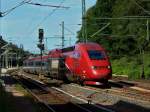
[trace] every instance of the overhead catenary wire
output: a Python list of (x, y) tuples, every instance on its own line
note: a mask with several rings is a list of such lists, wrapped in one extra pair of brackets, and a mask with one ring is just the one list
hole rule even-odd
[(150, 11), (147, 10), (138, 3), (137, 2), (136, 0), (132, 0), (136, 5), (146, 13), (149, 15), (150, 15)]
[(73, 35), (75, 35), (75, 33), (71, 31), (71, 30), (66, 27), (64, 27), (64, 29), (71, 33)]
[[(145, 20), (150, 19), (150, 16), (127, 16), (113, 17), (109, 17), (103, 16), (105, 17), (91, 17), (87, 19), (89, 20), (93, 20), (93, 22), (95, 22), (95, 20)], [(95, 24), (97, 23), (88, 23), (88, 25), (95, 25), (104, 24), (108, 24), (106, 23), (99, 23)]]
[(69, 7), (60, 6), (52, 5), (48, 5), (37, 3), (30, 2), (33, 0), (24, 0), (15, 6), (3, 12), (0, 11), (0, 17), (3, 17), (7, 15), (14, 10), (19, 7), (25, 4), (28, 4), (42, 6), (53, 7), (60, 8), (64, 8), (68, 9)]
[[(40, 21), (40, 23), (35, 26), (29, 33), (30, 36), (42, 23), (46, 21), (48, 17), (52, 16), (55, 12), (56, 11), (60, 8), (58, 7), (57, 7), (54, 9), (47, 15)], [(62, 4), (67, 0), (62, 0), (58, 6), (60, 6), (61, 8)]]
[(91, 37), (93, 37), (102, 31), (110, 25), (112, 23), (107, 23), (105, 26), (100, 29), (90, 36)]
[[(75, 33), (65, 26), (64, 25), (64, 29), (70, 33), (72, 34), (70, 35), (75, 35)], [(60, 25), (62, 25), (61, 23)]]
[(0, 12), (1, 13), (1, 17), (3, 17), (7, 15), (14, 10), (19, 7), (25, 4), (26, 4), (26, 2), (32, 1), (30, 0), (24, 0), (15, 6), (3, 12)]

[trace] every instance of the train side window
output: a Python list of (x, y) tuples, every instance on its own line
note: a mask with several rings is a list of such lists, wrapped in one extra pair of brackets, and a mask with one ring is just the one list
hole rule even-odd
[(33, 62), (31, 62), (31, 66), (33, 66)]
[(35, 62), (35, 66), (37, 66), (37, 62)]

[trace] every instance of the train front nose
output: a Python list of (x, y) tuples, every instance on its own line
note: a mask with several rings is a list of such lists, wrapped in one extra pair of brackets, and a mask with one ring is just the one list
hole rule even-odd
[(111, 71), (111, 66), (107, 65), (109, 66), (93, 66), (91, 67), (92, 71), (91, 77), (97, 79), (106, 78), (107, 79), (111, 78), (112, 70)]

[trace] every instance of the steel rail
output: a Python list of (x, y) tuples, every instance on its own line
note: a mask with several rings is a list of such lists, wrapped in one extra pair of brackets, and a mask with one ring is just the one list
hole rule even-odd
[(47, 104), (47, 103), (43, 101), (34, 93), (29, 89), (28, 88), (28, 87), (24, 85), (21, 81), (15, 78), (14, 79), (19, 82), (19, 84), (29, 92), (35, 99), (41, 103), (46, 107), (52, 112), (57, 112), (52, 108)]
[[(44, 101), (42, 100), (34, 93), (29, 89), (28, 88), (28, 87), (24, 85), (21, 81), (17, 80), (28, 92), (40, 102), (46, 106), (51, 112), (58, 112), (56, 111)], [(79, 105), (72, 102), (70, 103), (77, 107), (81, 109), (82, 110), (84, 110), (84, 112), (93, 112)], [(43, 88), (45, 87), (40, 86), (39, 81), (38, 83), (30, 81), (31, 84), (32, 82), (33, 84), (38, 86), (40, 88), (45, 91), (48, 91), (48, 89)], [(111, 111), (106, 111), (109, 112), (113, 112)], [(28, 79), (30, 78), (24, 80), (28, 80), (29, 81)], [(33, 79), (32, 78), (32, 80), (33, 80)], [(53, 89), (54, 89), (54, 88), (53, 87)], [(56, 90), (56, 89), (55, 88), (55, 90)], [(58, 91), (58, 90), (57, 89), (57, 91)], [(59, 92), (60, 92), (60, 91), (59, 90)], [(62, 93), (62, 92), (61, 91), (61, 93)]]
[[(84, 87), (79, 86), (74, 84), (73, 84), (70, 86), (76, 87), (87, 90), (92, 91), (99, 93), (103, 92), (103, 93), (107, 94), (105, 93), (112, 95), (121, 97), (129, 100), (133, 100), (134, 101), (136, 97), (136, 101), (143, 102), (143, 103), (147, 103), (150, 101), (145, 101), (145, 99), (137, 99), (137, 97), (140, 98), (138, 97), (145, 98), (144, 94), (143, 96), (140, 96), (140, 95), (136, 93), (130, 93), (132, 92), (131, 91), (134, 92), (131, 90), (129, 93), (129, 91), (125, 91), (114, 88), (112, 89), (105, 89), (105, 90), (98, 88), (88, 86)], [(125, 94), (120, 94), (120, 93), (124, 93)], [(131, 94), (132, 94), (132, 98), (131, 95)]]

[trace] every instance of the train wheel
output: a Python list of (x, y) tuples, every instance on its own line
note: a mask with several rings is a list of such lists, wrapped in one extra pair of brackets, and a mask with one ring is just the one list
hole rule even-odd
[(107, 88), (111, 88), (111, 87), (107, 79), (105, 80), (103, 80), (103, 85)]
[(82, 86), (85, 86), (84, 81), (84, 80), (80, 78), (82, 77), (77, 76), (77, 83)]
[(63, 81), (68, 84), (70, 83), (70, 82), (66, 75), (63, 76)]
[(80, 85), (82, 86), (86, 86), (86, 85), (83, 80), (82, 82), (81, 80)]

